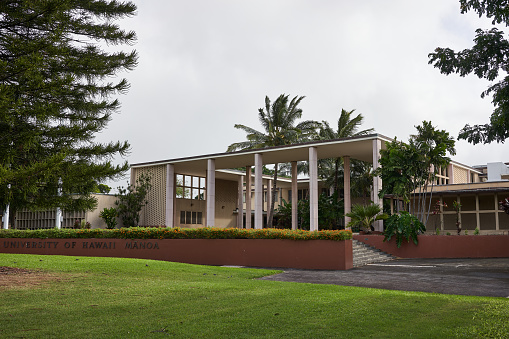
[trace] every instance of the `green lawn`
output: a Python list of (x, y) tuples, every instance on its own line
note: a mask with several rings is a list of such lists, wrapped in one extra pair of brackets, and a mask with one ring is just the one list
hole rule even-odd
[(337, 286), (263, 281), (254, 279), (277, 271), (199, 266), (158, 261), (130, 259), (0, 254), (0, 265), (41, 270), (52, 274), (52, 279), (34, 286), (0, 287), (0, 338), (156, 338), (175, 337), (182, 338), (241, 337), (294, 338), (324, 338), (331, 337), (354, 338), (365, 337), (388, 338), (501, 337), (509, 337), (509, 300), (502, 298), (470, 297)]

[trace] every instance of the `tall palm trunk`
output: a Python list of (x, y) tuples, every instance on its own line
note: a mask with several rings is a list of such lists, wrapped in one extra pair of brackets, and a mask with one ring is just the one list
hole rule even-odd
[(277, 162), (274, 166), (274, 174), (272, 192), (271, 204), (268, 216), (267, 225), (268, 228), (273, 228), (273, 220), (274, 212), (275, 202), (277, 187), (277, 178), (278, 168), (278, 164)]

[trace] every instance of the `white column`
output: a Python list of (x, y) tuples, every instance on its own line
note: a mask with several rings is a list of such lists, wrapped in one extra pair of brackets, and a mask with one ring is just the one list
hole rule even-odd
[(350, 162), (350, 158), (349, 156), (345, 156), (343, 157), (344, 167), (344, 202), (345, 224), (345, 228), (349, 229), (351, 229), (347, 226), (351, 219), (350, 217), (346, 216), (346, 214), (351, 212), (351, 175)]
[(317, 161), (317, 151), (316, 147), (309, 147), (309, 168), (310, 182), (309, 186), (310, 192), (310, 231), (318, 231), (318, 184)]
[(255, 225), (255, 229), (263, 229), (263, 194), (262, 171), (262, 154), (255, 154), (255, 219), (254, 221)]
[(4, 212), (2, 220), (3, 220), (3, 229), (8, 229), (9, 220), (10, 204), (7, 204)]
[(166, 227), (173, 228), (174, 226), (174, 218), (175, 212), (174, 214), (175, 191), (175, 173), (173, 164), (167, 164), (166, 169), (166, 194), (165, 217), (165, 221)]
[[(56, 211), (55, 222), (55, 228), (57, 229), (61, 229), (62, 216), (62, 212), (60, 207), (57, 207)], [(62, 182), (60, 178), (58, 181), (58, 185), (57, 194), (58, 196), (62, 196)]]
[[(494, 195), (494, 199), (495, 207), (494, 205), (495, 211), (495, 226), (497, 231), (500, 230), (499, 211), (498, 197), (498, 193), (495, 193)], [(479, 229), (480, 231), (480, 226)]]
[(296, 230), (298, 226), (298, 199), (297, 170), (297, 163), (298, 162), (295, 161), (291, 162), (291, 173), (292, 181), (291, 185), (292, 195), (291, 201), (292, 199), (292, 230)]
[(266, 202), (267, 206), (266, 211), (269, 212), (271, 208), (272, 198), (273, 200), (272, 192), (273, 180), (267, 180), (267, 200)]
[[(3, 229), (8, 229), (9, 221), (10, 208), (10, 204), (7, 204), (4, 212), (2, 220), (3, 222)], [(11, 187), (11, 184), (8, 184), (7, 187), (9, 191)]]
[(207, 220), (206, 226), (213, 227), (215, 226), (215, 159), (208, 159), (207, 166), (207, 182), (206, 193), (207, 197), (206, 202), (206, 216)]
[(246, 169), (246, 199), (246, 229), (251, 229), (252, 227), (251, 220), (252, 210), (251, 195), (252, 177), (251, 170), (251, 166), (247, 166)]
[(238, 199), (237, 206), (238, 211), (237, 218), (237, 228), (243, 228), (243, 203), (244, 183), (244, 178), (243, 176), (239, 176), (238, 181), (238, 196), (237, 201)]
[[(454, 167), (452, 163), (450, 163), (447, 170), (448, 172), (449, 184), (453, 184), (455, 183), (454, 172)], [(467, 177), (467, 183), (468, 181), (468, 175)]]
[[(373, 197), (373, 203), (378, 205), (383, 209), (383, 199), (380, 199), (378, 195), (382, 187), (382, 179), (378, 176), (373, 178), (373, 191), (372, 189)], [(375, 170), (379, 167), (379, 163), (381, 146), (381, 139), (375, 139), (372, 146), (373, 152), (373, 170)], [(375, 231), (383, 231), (383, 220), (378, 220), (374, 224)]]

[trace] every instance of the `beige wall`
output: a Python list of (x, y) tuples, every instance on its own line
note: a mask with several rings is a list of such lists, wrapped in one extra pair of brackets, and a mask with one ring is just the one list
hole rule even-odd
[(216, 191), (215, 214), (215, 227), (226, 228), (231, 228), (237, 226), (236, 214), (233, 212), (237, 207), (238, 183), (235, 181), (229, 181), (217, 179), (216, 182)]
[[(101, 211), (105, 208), (115, 207), (116, 196), (109, 194), (93, 194), (91, 195), (97, 199), (97, 208), (92, 211), (82, 211), (72, 212), (62, 211), (63, 220), (60, 227), (65, 228), (73, 228), (75, 220), (84, 220), (90, 223), (92, 228), (106, 228), (106, 224), (99, 215)], [(47, 210), (34, 211), (24, 210), (18, 211), (16, 214), (16, 228), (21, 229), (30, 229), (51, 228), (55, 227), (56, 209), (49, 209)]]
[[(97, 199), (98, 203), (96, 210), (90, 211), (85, 212), (85, 220), (91, 224), (91, 228), (106, 228), (106, 224), (103, 219), (99, 216), (100, 212), (105, 208), (116, 207), (115, 202), (118, 199), (114, 195), (106, 194), (96, 194), (93, 196)], [(117, 220), (119, 224), (121, 223), (121, 220)], [(121, 226), (120, 224), (117, 227)]]

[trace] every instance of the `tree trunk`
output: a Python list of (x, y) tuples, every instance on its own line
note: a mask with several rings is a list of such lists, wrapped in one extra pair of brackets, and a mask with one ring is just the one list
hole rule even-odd
[(273, 228), (273, 221), (275, 202), (277, 186), (277, 180), (278, 166), (277, 162), (274, 166), (274, 174), (272, 192), (271, 204), (268, 216), (267, 225), (268, 228)]

